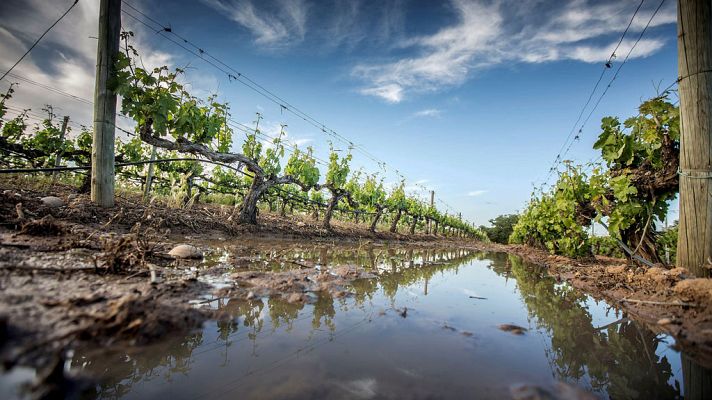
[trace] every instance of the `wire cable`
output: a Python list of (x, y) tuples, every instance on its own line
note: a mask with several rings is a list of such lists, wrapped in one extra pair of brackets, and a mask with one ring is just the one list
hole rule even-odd
[[(645, 26), (634, 43), (629, 50), (624, 59), (603, 91), (585, 119), (579, 128), (579, 134), (583, 132), (584, 128), (617, 78), (619, 77), (620, 72), (629, 59), (633, 51), (637, 46), (649, 27), (655, 17), (664, 4), (665, 0), (662, 0), (652, 14)], [(570, 150), (575, 140), (568, 144), (568, 146), (564, 152), (558, 154), (554, 164), (550, 170), (543, 184), (546, 185), (551, 177)], [(578, 134), (576, 139), (581, 139)], [(626, 33), (630, 26), (630, 22), (628, 28), (626, 28)], [(636, 12), (639, 10), (639, 7)]]

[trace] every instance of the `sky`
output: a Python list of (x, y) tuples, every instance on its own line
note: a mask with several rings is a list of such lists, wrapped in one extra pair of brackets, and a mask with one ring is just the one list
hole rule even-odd
[[(284, 123), (288, 141), (301, 147), (313, 146), (319, 159), (328, 159), (329, 143), (343, 152), (355, 143), (353, 167), (368, 173), (380, 171), (389, 186), (405, 177), (408, 191), (426, 200), (434, 189), (437, 207), (480, 225), (501, 214), (522, 211), (535, 186), (541, 185), (640, 1), (478, 0), (423, 1), (413, 0), (174, 0), (126, 0), (123, 5), (122, 27), (135, 33), (134, 42), (146, 67), (164, 65), (186, 69), (183, 80), (197, 97), (215, 94), (230, 104), (232, 119), (253, 127), (257, 111), (264, 117), (260, 125), (268, 135), (275, 135)], [(40, 115), (45, 104), (52, 104), (57, 115), (70, 115), (74, 129), (93, 120), (89, 103), (50, 91), (46, 86), (91, 101), (93, 94), (99, 0), (82, 0), (2, 82), (0, 88), (4, 92), (11, 81), (19, 83), (11, 108), (31, 108), (33, 114)], [(632, 117), (641, 101), (654, 96), (677, 78), (675, 1), (669, 0), (662, 5), (565, 158), (583, 164), (600, 156), (592, 148), (604, 116)], [(73, 0), (5, 0), (0, 5), (0, 70), (5, 71), (71, 4)], [(593, 98), (595, 102), (640, 35), (661, 1), (644, 0)], [(274, 102), (205, 62), (210, 55), (283, 99)], [(174, 32), (206, 52), (202, 59), (168, 40)], [(159, 33), (136, 20), (155, 25), (141, 13), (171, 29), (172, 33)], [(292, 112), (298, 109), (319, 123), (309, 124)], [(234, 132), (235, 150), (240, 146), (245, 134)], [(117, 125), (131, 128), (130, 122), (119, 119)], [(676, 218), (677, 205), (672, 205), (672, 219)]]

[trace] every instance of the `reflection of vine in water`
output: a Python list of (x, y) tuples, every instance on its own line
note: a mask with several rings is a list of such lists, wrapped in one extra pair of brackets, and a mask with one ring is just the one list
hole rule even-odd
[[(204, 346), (202, 331), (185, 336), (180, 342), (171, 339), (159, 345), (162, 350), (130, 357), (125, 354), (117, 354), (116, 358), (91, 360), (78, 356), (77, 361), (87, 361), (87, 369), (97, 371), (111, 370), (111, 374), (96, 388), (97, 392), (88, 396), (109, 397), (120, 397), (129, 393), (133, 384), (159, 377), (169, 381), (174, 373), (188, 374), (194, 357), (213, 351), (224, 351), (223, 367), (229, 360), (229, 350), (235, 343), (245, 340), (251, 340), (254, 356), (258, 348), (257, 340), (265, 325), (262, 315), (266, 304), (273, 334), (282, 326), (289, 333), (298, 321), (311, 319), (311, 328), (307, 339), (309, 343), (281, 360), (280, 364), (292, 356), (326, 343), (370, 321), (370, 314), (365, 303), (371, 301), (379, 289), (393, 301), (399, 287), (406, 286), (429, 280), (438, 273), (451, 270), (456, 273), (461, 265), (474, 258), (481, 258), (482, 254), (469, 251), (454, 250), (445, 252), (431, 250), (377, 249), (371, 247), (357, 250), (347, 256), (328, 254), (320, 249), (298, 252), (300, 257), (315, 256), (332, 263), (350, 264), (355, 258), (375, 271), (378, 259), (388, 260), (392, 270), (380, 274), (377, 279), (362, 279), (352, 282), (355, 306), (363, 311), (365, 318), (352, 326), (338, 331), (334, 320), (336, 312), (333, 298), (327, 293), (320, 293), (310, 310), (302, 303), (289, 303), (277, 297), (268, 299), (266, 303), (261, 299), (244, 300), (240, 299), (218, 299), (218, 309), (227, 317), (216, 320), (218, 344)], [(314, 334), (325, 326), (328, 330), (328, 336), (311, 342)], [(249, 374), (262, 373), (262, 369), (248, 372)], [(340, 307), (346, 311), (347, 303), (343, 301)], [(249, 328), (244, 332), (241, 327)]]
[[(393, 302), (400, 288), (414, 285), (422, 282), (427, 286), (428, 282), (437, 274), (446, 271), (450, 271), (457, 275), (461, 266), (476, 258), (481, 254), (470, 251), (456, 250), (444, 252), (431, 252), (427, 250), (415, 251), (408, 251), (400, 253), (390, 250), (389, 255), (391, 266), (389, 270), (383, 271), (379, 274), (377, 279), (366, 282), (357, 281), (352, 284), (355, 293), (356, 305), (367, 299), (371, 300), (380, 286), (384, 295)], [(421, 260), (421, 265), (410, 262), (414, 260)]]
[[(555, 378), (580, 384), (588, 377), (591, 391), (605, 392), (612, 398), (673, 398), (681, 393), (678, 384), (672, 387), (669, 381), (673, 375), (671, 366), (666, 356), (659, 357), (656, 353), (659, 345), (666, 345), (654, 333), (625, 318), (602, 327), (594, 327), (591, 315), (584, 304), (586, 297), (567, 285), (559, 285), (541, 269), (525, 264), (517, 257), (509, 256), (507, 260), (529, 314), (536, 322), (537, 328), (546, 330), (551, 340), (551, 349), (547, 352)], [(492, 269), (499, 274), (509, 269), (499, 257), (492, 265)]]
[(268, 310), (272, 327), (272, 332), (274, 332), (283, 325), (285, 326), (285, 332), (290, 332), (293, 328), (293, 323), (298, 317), (300, 312), (304, 306), (302, 303), (290, 303), (278, 298), (270, 298), (268, 301)]

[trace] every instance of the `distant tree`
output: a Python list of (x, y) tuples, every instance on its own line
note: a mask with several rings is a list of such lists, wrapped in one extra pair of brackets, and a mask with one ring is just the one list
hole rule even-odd
[(513, 230), (513, 226), (518, 222), (519, 216), (516, 214), (505, 214), (489, 220), (491, 227), (481, 226), (481, 228), (492, 242), (507, 244), (510, 236)]

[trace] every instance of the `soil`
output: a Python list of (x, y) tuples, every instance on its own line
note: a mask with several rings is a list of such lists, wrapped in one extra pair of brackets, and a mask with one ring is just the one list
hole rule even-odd
[[(285, 260), (295, 264), (291, 270), (274, 272), (252, 268), (255, 248), (269, 246), (271, 241), (369, 245), (400, 244), (408, 246), (469, 249), (508, 252), (548, 268), (552, 275), (595, 297), (616, 305), (655, 331), (670, 333), (687, 353), (703, 366), (712, 367), (712, 279), (695, 279), (684, 269), (659, 267), (647, 269), (621, 259), (598, 257), (578, 261), (524, 246), (504, 245), (430, 235), (367, 231), (367, 226), (333, 221), (333, 230), (325, 230), (308, 216), (278, 216), (263, 212), (257, 226), (239, 225), (228, 220), (233, 208), (211, 204), (197, 204), (188, 209), (171, 208), (157, 200), (145, 205), (137, 195), (119, 194), (115, 208), (105, 209), (94, 206), (86, 195), (79, 194), (75, 188), (59, 184), (40, 186), (20, 178), (0, 179), (0, 358), (5, 369), (25, 365), (38, 370), (38, 384), (33, 388), (35, 397), (47, 397), (84, 384), (85, 380), (65, 375), (61, 366), (71, 349), (79, 345), (103, 346), (116, 343), (147, 344), (168, 334), (194, 329), (207, 319), (222, 317), (209, 307), (199, 307), (200, 299), (209, 296), (250, 298), (258, 296), (280, 296), (290, 302), (311, 302), (315, 292), (327, 291), (336, 297), (347, 296), (350, 281), (370, 276), (357, 266), (344, 266), (325, 274), (318, 265)], [(201, 260), (177, 259), (167, 254), (176, 245), (194, 240), (240, 243), (230, 262), (243, 262), (237, 271), (219, 266), (200, 269)], [(39, 200), (46, 196), (58, 196), (65, 206), (54, 207)], [(223, 278), (233, 281), (238, 285), (215, 285)], [(208, 255), (211, 249), (198, 249)]]

